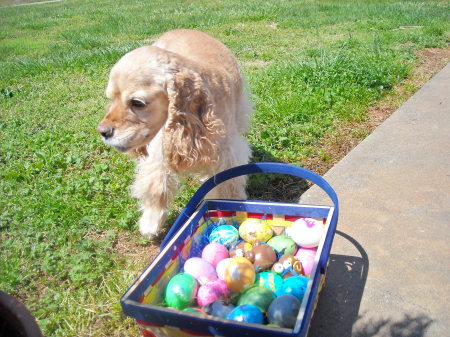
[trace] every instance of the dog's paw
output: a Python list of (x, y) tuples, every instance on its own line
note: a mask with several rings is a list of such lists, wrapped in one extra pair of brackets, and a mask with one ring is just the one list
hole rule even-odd
[(143, 213), (139, 221), (139, 230), (142, 235), (150, 238), (156, 234), (158, 230), (165, 221), (165, 214), (164, 210), (144, 209)]

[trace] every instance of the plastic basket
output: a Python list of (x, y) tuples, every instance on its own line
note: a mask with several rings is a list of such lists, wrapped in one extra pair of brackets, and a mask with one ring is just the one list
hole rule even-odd
[[(318, 294), (324, 282), (330, 251), (336, 228), (338, 216), (338, 198), (331, 186), (320, 176), (306, 169), (292, 165), (277, 163), (253, 163), (247, 165), (239, 166), (222, 172), (209, 179), (203, 184), (184, 208), (161, 244), (161, 251), (124, 294), (121, 300), (123, 312), (136, 320), (141, 328), (142, 336), (181, 336), (228, 336), (232, 337), (247, 336), (269, 337), (292, 336), (307, 336), (310, 321), (318, 299)], [(178, 272), (186, 259), (190, 257), (193, 244), (201, 235), (208, 225), (205, 219), (216, 216), (258, 218), (277, 220), (294, 221), (301, 217), (323, 219), (326, 231), (318, 247), (314, 266), (312, 270), (305, 295), (298, 316), (294, 329), (277, 328), (263, 325), (237, 322), (211, 316), (200, 316), (170, 308), (159, 306), (166, 286), (170, 278)], [(291, 175), (308, 180), (322, 188), (329, 195), (333, 206), (294, 204), (263, 201), (209, 200), (203, 200), (207, 193), (220, 183), (238, 176), (257, 173), (275, 173)]]

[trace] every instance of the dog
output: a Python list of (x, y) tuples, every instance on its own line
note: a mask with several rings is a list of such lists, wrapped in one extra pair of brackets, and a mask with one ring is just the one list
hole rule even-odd
[[(137, 160), (135, 180), (131, 188), (132, 196), (139, 199), (142, 213), (139, 223), (139, 229), (143, 236), (152, 237), (165, 222), (168, 208), (180, 184), (186, 177), (194, 176), (204, 180), (225, 169), (248, 163), (251, 153), (250, 147), (243, 135), (247, 132), (252, 108), (247, 90), (236, 59), (232, 53), (223, 43), (200, 31), (182, 29), (166, 32), (151, 45), (138, 48), (124, 55), (111, 69), (106, 95), (111, 101), (105, 116), (97, 128), (105, 144), (130, 155)], [(218, 185), (206, 197), (246, 200), (246, 177), (238, 177)]]

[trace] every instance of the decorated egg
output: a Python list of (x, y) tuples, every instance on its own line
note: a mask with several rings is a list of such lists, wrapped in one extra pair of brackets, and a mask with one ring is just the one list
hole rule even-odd
[(229, 257), (228, 249), (223, 245), (219, 243), (215, 242), (208, 244), (203, 250), (202, 255), (202, 259), (206, 260), (207, 261), (215, 267), (220, 261)]
[(220, 300), (218, 300), (209, 305), (204, 308), (207, 313), (213, 316), (224, 318), (236, 307), (233, 305)]
[(303, 273), (308, 276), (311, 274), (314, 265), (316, 253), (317, 253), (317, 248), (300, 248), (296, 254), (294, 255), (298, 258), (302, 265), (303, 269)]
[(216, 301), (217, 300), (223, 297), (227, 297), (228, 293), (227, 283), (223, 280), (217, 279), (218, 280), (209, 281), (199, 287), (197, 295), (197, 301), (200, 306), (205, 306)]
[(277, 256), (273, 248), (266, 244), (261, 243), (258, 239), (254, 243), (251, 251), (253, 256), (254, 261), (253, 263), (256, 272), (263, 271), (270, 269), (277, 259)]
[(201, 258), (193, 257), (185, 261), (184, 267), (184, 271), (189, 274), (193, 276), (200, 284), (204, 284), (209, 281), (217, 279), (216, 269), (207, 261)]
[(288, 294), (295, 296), (299, 301), (302, 301), (308, 285), (309, 278), (299, 275), (300, 276), (295, 276), (287, 278), (283, 283), (276, 293), (277, 296), (280, 296)]
[(273, 235), (273, 231), (270, 225), (260, 219), (248, 218), (242, 222), (239, 228), (239, 234), (243, 240), (248, 241), (246, 242), (253, 243), (256, 239), (263, 242), (267, 242)]
[(229, 251), (229, 252), (230, 257), (244, 257), (251, 261), (252, 263), (254, 260), (254, 256), (252, 252), (252, 244), (249, 243), (245, 241), (241, 241), (238, 243), (233, 245)]
[(302, 247), (308, 248), (317, 247), (321, 239), (325, 232), (325, 228), (321, 222), (311, 218), (300, 218), (293, 223), (291, 227), (287, 227), (285, 231), (286, 235), (292, 238), (296, 243)]
[(263, 314), (257, 306), (251, 305), (239, 305), (228, 314), (226, 318), (231, 320), (248, 323), (253, 323), (262, 324), (264, 320)]
[(232, 259), (233, 258), (227, 258), (223, 260), (222, 260), (217, 264), (216, 268), (216, 272), (219, 279), (224, 280), (225, 280), (225, 272), (227, 265)]
[(255, 286), (248, 289), (243, 293), (239, 299), (238, 304), (239, 305), (251, 304), (257, 306), (262, 312), (266, 312), (268, 308), (271, 303), (276, 297), (275, 293), (267, 288), (262, 286)]
[(281, 259), (272, 266), (272, 271), (278, 274), (279, 274), (285, 279), (291, 276), (296, 275), (301, 275), (302, 271), (302, 267), (300, 261), (295, 256), (291, 255), (283, 255)]
[(267, 316), (268, 320), (270, 324), (275, 324), (281, 327), (292, 329), (294, 328), (297, 320), (297, 316), (300, 308), (301, 303), (295, 296), (291, 295), (283, 295), (276, 298), (270, 305), (268, 309)]
[(207, 314), (206, 312), (199, 308), (195, 308), (189, 307), (187, 308), (186, 308), (181, 311), (186, 312), (187, 312), (199, 315), (206, 316)]
[(179, 309), (183, 309), (187, 307), (193, 303), (195, 299), (196, 292), (198, 287), (197, 282), (193, 276), (189, 274), (185, 273), (179, 273), (170, 279), (165, 291), (165, 301), (168, 306)]
[(212, 242), (216, 242), (221, 244), (229, 248), (239, 239), (239, 235), (238, 231), (234, 226), (230, 225), (221, 225), (213, 229), (209, 237), (209, 240), (212, 244)]
[(280, 288), (283, 283), (283, 280), (281, 276), (276, 273), (272, 272), (263, 272), (256, 274), (256, 278), (255, 283), (256, 285), (265, 287), (277, 294), (278, 289)]
[(228, 263), (225, 269), (225, 280), (227, 284), (228, 288), (236, 292), (239, 292), (249, 287), (254, 283), (255, 279), (255, 272), (254, 267), (252, 263), (246, 259), (242, 257), (235, 257)]
[(281, 256), (287, 254), (291, 255), (295, 254), (295, 253), (297, 249), (297, 245), (292, 238), (289, 237), (285, 235), (281, 235), (277, 236), (274, 236), (266, 243), (270, 246), (276, 251), (279, 256)]

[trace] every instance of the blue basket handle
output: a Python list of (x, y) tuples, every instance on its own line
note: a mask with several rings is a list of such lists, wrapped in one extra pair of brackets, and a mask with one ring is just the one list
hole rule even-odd
[(332, 242), (336, 229), (338, 214), (338, 197), (333, 189), (324, 178), (311, 171), (301, 167), (289, 164), (266, 162), (261, 163), (254, 163), (238, 166), (221, 172), (208, 179), (196, 192), (181, 212), (164, 239), (161, 244), (161, 249), (163, 249), (174, 235), (195, 211), (197, 207), (207, 194), (215, 187), (223, 182), (236, 177), (249, 174), (264, 173), (274, 173), (290, 175), (305, 179), (315, 184), (325, 191), (332, 201), (335, 207), (329, 226), (329, 230), (325, 239), (322, 257), (320, 262), (321, 272), (325, 273)]

